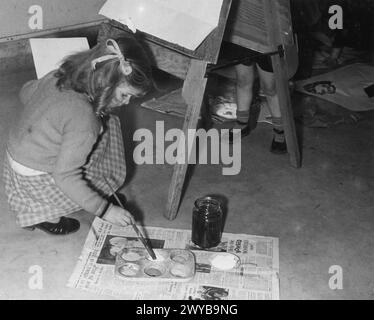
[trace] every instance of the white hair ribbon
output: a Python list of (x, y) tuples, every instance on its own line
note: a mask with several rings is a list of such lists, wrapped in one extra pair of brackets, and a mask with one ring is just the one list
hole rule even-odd
[(111, 51), (111, 54), (105, 55), (100, 57), (93, 60), (92, 59), (91, 66), (94, 71), (96, 68), (96, 64), (105, 61), (113, 59), (118, 59), (120, 63), (120, 67), (122, 72), (126, 75), (130, 75), (132, 72), (132, 68), (130, 64), (124, 57), (116, 41), (112, 39), (108, 39), (106, 42), (106, 46), (109, 51)]

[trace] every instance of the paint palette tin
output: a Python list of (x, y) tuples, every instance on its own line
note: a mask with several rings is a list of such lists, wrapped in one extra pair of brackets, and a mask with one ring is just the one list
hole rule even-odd
[(140, 281), (138, 280), (150, 281), (154, 280), (159, 281), (172, 281), (181, 282), (191, 280), (195, 274), (195, 257), (191, 251), (182, 249), (154, 249), (157, 259), (154, 260), (150, 257), (145, 248), (123, 248), (116, 256), (115, 271), (115, 275), (124, 279)]

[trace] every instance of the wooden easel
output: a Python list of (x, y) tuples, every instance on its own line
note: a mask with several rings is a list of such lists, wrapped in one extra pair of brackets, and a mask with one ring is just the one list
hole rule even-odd
[[(152, 54), (154, 61), (156, 67), (177, 77), (184, 80), (182, 92), (182, 96), (187, 106), (183, 127), (183, 131), (186, 137), (189, 129), (196, 129), (202, 105), (207, 82), (206, 73), (208, 64), (216, 64), (223, 38), (231, 6), (232, 0), (224, 0), (220, 15), (219, 25), (208, 37), (196, 51), (191, 51), (176, 45), (167, 42), (144, 33), (144, 44)], [(292, 165), (298, 167), (300, 164), (300, 156), (297, 144), (296, 133), (293, 119), (288, 86), (288, 78), (284, 73), (286, 69), (285, 60), (279, 56), (273, 56), (273, 62), (277, 88), (281, 105), (281, 110), (284, 116), (285, 132)], [(169, 190), (168, 199), (164, 215), (168, 220), (173, 220), (177, 215), (188, 165), (188, 163), (175, 165)], [(279, 29), (276, 11), (271, 0), (236, 0), (239, 1), (255, 1), (259, 2), (263, 1), (266, 8), (266, 19), (268, 23), (269, 35), (264, 41), (263, 50), (272, 49), (277, 50), (278, 46), (284, 43), (278, 34)], [(116, 25), (123, 30), (123, 25), (112, 21), (112, 24)], [(235, 41), (240, 45), (244, 44), (240, 41)], [(267, 45), (269, 41), (273, 45)], [(251, 48), (247, 44), (243, 46)], [(290, 1), (288, 0), (276, 0), (279, 1)], [(242, 39), (238, 37), (235, 39)]]
[[(182, 91), (182, 95), (187, 107), (183, 127), (183, 131), (186, 137), (189, 129), (196, 129), (204, 97), (207, 82), (206, 73), (208, 64), (216, 64), (217, 62), (231, 5), (232, 0), (223, 0), (218, 27), (206, 38), (196, 51), (191, 51), (174, 44), (171, 44), (163, 40), (144, 33), (143, 43), (144, 47), (150, 51), (155, 67), (184, 80)], [(167, 219), (172, 220), (176, 217), (178, 210), (186, 174), (188, 167), (188, 161), (187, 163), (174, 165), (174, 169), (168, 195), (166, 210), (164, 215)], [(112, 20), (111, 24), (123, 30), (124, 26)]]

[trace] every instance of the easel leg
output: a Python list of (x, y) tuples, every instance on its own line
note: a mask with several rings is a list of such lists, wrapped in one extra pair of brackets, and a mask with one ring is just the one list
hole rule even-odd
[[(196, 129), (204, 96), (207, 80), (204, 76), (206, 71), (207, 63), (199, 60), (191, 60), (191, 64), (186, 78), (184, 82), (183, 90), (182, 94), (188, 106), (183, 126), (183, 132), (186, 138), (188, 136), (188, 129)], [(169, 190), (167, 206), (164, 215), (167, 219), (172, 220), (177, 216), (179, 206), (183, 187), (188, 166), (188, 160), (187, 163), (175, 165)]]
[(276, 84), (276, 88), (279, 99), (279, 102), (282, 116), (284, 129), (288, 152), (290, 156), (291, 165), (297, 168), (301, 167), (301, 158), (297, 136), (290, 95), (289, 90), (287, 75), (287, 70), (286, 65), (284, 59), (279, 56), (273, 56), (272, 59)]

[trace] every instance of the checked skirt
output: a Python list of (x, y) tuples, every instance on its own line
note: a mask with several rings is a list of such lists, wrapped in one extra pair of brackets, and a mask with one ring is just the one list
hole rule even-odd
[[(67, 197), (55, 183), (53, 177), (50, 173), (34, 176), (24, 176), (19, 174), (12, 169), (7, 157), (5, 157), (3, 173), (7, 198), (11, 209), (16, 215), (16, 223), (22, 227), (29, 226), (70, 214), (77, 211), (82, 210), (80, 206)], [(83, 168), (82, 177), (90, 187), (104, 197), (109, 197), (112, 193), (104, 178), (108, 180), (112, 187), (116, 190), (121, 187), (124, 183), (126, 175), (126, 166), (124, 148), (122, 136), (120, 120), (117, 116), (110, 115), (105, 125), (106, 127), (103, 133), (94, 147), (88, 159), (87, 163)]]

